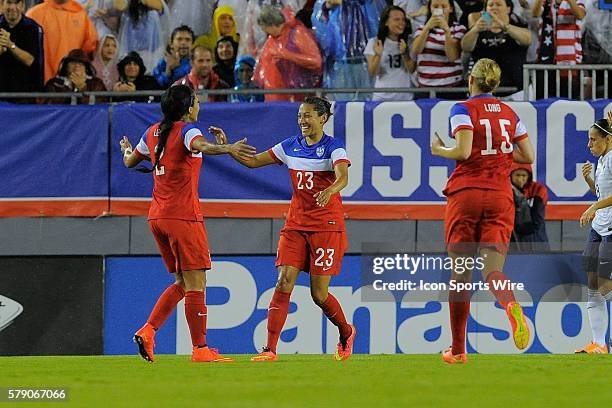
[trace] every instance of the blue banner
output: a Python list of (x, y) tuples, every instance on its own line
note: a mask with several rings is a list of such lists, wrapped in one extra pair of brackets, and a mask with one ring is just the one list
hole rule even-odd
[[(360, 256), (347, 256), (344, 260), (341, 274), (333, 278), (330, 290), (342, 305), (348, 321), (356, 325), (358, 332), (354, 348), (356, 353), (437, 353), (451, 343), (447, 302), (414, 300), (409, 296), (397, 300), (390, 292), (385, 300), (370, 301), (363, 295), (367, 285), (360, 279), (361, 261)], [(526, 290), (520, 296), (533, 336), (526, 353), (569, 353), (592, 340), (586, 312), (586, 304), (577, 300), (561, 301), (566, 298), (580, 299), (585, 291), (585, 278), (578, 253), (552, 255), (510, 255), (504, 271), (515, 282), (530, 282), (536, 276), (545, 277), (534, 291)], [(207, 273), (208, 343), (226, 353), (254, 353), (266, 343), (266, 326), (267, 308), (273, 292), (277, 276), (272, 256), (239, 256), (235, 257), (214, 257), (212, 270)], [(157, 298), (173, 280), (158, 257), (112, 257), (106, 259), (104, 354), (134, 354), (135, 348), (131, 341), (133, 334), (146, 320)], [(279, 345), (279, 353), (333, 353), (338, 339), (337, 329), (330, 324), (310, 298), (308, 274), (301, 274), (292, 295), (289, 314)], [(509, 334), (509, 325), (505, 312), (495, 305), (488, 291), (475, 291), (467, 335), (468, 353), (518, 353)], [(156, 334), (156, 353), (189, 354), (192, 348), (181, 301), (176, 312)]]
[[(7, 201), (32, 198), (70, 201), (76, 197), (96, 197), (110, 200), (109, 210), (119, 214), (142, 214), (147, 211), (144, 204), (135, 213), (130, 205), (151, 199), (152, 176), (124, 168), (119, 149), (119, 140), (126, 134), (135, 146), (148, 126), (160, 120), (159, 105), (138, 104), (87, 106), (4, 106), (3, 113), (6, 124), (0, 146), (5, 154), (0, 162), (0, 169), (8, 176), (0, 191), (0, 197)], [(373, 204), (393, 204), (385, 208), (390, 211), (396, 206), (442, 205), (445, 201), (442, 192), (454, 163), (430, 154), (430, 139), (438, 132), (449, 144), (449, 112), (455, 101), (420, 100), (415, 102), (365, 102), (335, 103), (333, 116), (325, 127), (326, 132), (344, 141), (352, 163), (348, 185), (342, 193), (346, 203), (365, 208)], [(585, 102), (550, 100), (510, 103), (525, 124), (538, 155), (533, 169), (537, 180), (548, 186), (554, 216), (562, 219), (575, 217), (579, 212), (577, 206), (570, 215), (565, 204), (581, 205), (594, 199), (582, 177), (580, 168), (585, 161), (595, 162), (587, 147), (587, 132), (593, 122), (612, 107), (608, 101)], [(242, 167), (226, 156), (205, 157), (200, 184), (200, 195), (203, 200), (227, 203), (286, 203), (291, 194), (287, 169), (271, 166), (253, 170)], [(247, 136), (248, 142), (262, 151), (299, 132), (296, 119), (299, 105), (290, 103), (244, 104), (207, 103), (202, 105), (198, 127), (204, 131), (211, 125), (224, 127), (232, 142)], [(394, 216), (416, 218), (427, 216), (429, 208), (420, 213), (396, 212)], [(369, 217), (380, 218), (381, 210), (375, 209)], [(0, 204), (0, 215), (6, 215), (6, 204)], [(250, 216), (244, 210), (239, 216)], [(228, 216), (222, 212), (213, 216)]]
[(0, 171), (3, 176), (3, 181), (0, 185), (0, 198), (8, 198), (47, 197), (51, 198), (90, 197), (108, 198), (109, 194), (108, 109), (106, 105), (61, 107), (38, 105), (3, 105), (1, 109), (3, 126), (0, 139)]

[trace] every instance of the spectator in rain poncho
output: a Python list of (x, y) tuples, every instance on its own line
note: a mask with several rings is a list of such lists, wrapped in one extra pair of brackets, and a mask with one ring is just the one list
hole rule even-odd
[[(324, 55), (324, 67), (325, 71), (324, 84), (325, 88), (357, 88), (370, 87), (372, 82), (367, 69), (367, 63), (364, 52), (368, 39), (376, 36), (378, 29), (378, 24), (382, 10), (386, 7), (386, 2), (382, 0), (316, 0), (312, 16), (312, 24)], [(336, 95), (336, 99), (347, 99), (346, 95)]]
[(220, 6), (215, 11), (213, 16), (212, 29), (210, 33), (197, 37), (194, 43), (194, 46), (203, 46), (212, 51), (215, 49), (218, 39), (224, 36), (231, 36), (237, 43), (240, 41), (240, 37), (237, 32), (233, 9), (229, 6)]
[(112, 89), (114, 85), (117, 81), (119, 76), (116, 68), (118, 52), (118, 43), (116, 37), (111, 34), (107, 34), (100, 38), (102, 38), (100, 42), (94, 59), (92, 64), (96, 72), (97, 77), (101, 79), (108, 90)]
[(191, 27), (194, 31), (196, 36), (208, 33), (212, 27), (212, 19), (214, 8), (214, 1), (210, 0), (172, 0), (167, 2), (169, 9), (169, 26), (173, 28), (184, 25)]
[[(258, 22), (269, 36), (265, 43), (255, 70), (254, 78), (259, 87), (265, 89), (300, 88), (315, 88), (320, 86), (322, 71), (322, 60), (318, 46), (312, 32), (296, 19), (286, 19), (279, 9), (266, 5), (262, 10)], [(303, 100), (303, 95), (297, 94), (269, 94), (265, 96), (265, 101), (298, 101)]]
[(117, 0), (78, 0), (86, 9), (91, 20), (95, 26), (99, 38), (103, 38), (105, 35), (110, 34), (117, 36), (118, 34), (121, 12), (117, 9), (114, 6)]
[(272, 5), (281, 10), (286, 19), (291, 19), (306, 1), (303, 0), (252, 0), (247, 2), (246, 13), (244, 21), (244, 29), (241, 33), (241, 38), (239, 52), (240, 55), (247, 54), (257, 59), (268, 36), (257, 22), (261, 12), (261, 8), (265, 6)]
[[(259, 89), (253, 81), (252, 78), (256, 62), (254, 58), (248, 55), (240, 56), (236, 62), (234, 70), (235, 76), (235, 83), (234, 90), (251, 89)], [(230, 97), (230, 102), (264, 102), (264, 94), (232, 94)]]
[(119, 9), (123, 11), (120, 28), (120, 55), (124, 55), (132, 51), (137, 51), (142, 58), (148, 70), (152, 70), (156, 63), (163, 54), (163, 40), (161, 15), (165, 8), (167, 13), (167, 8), (162, 0), (148, 0), (147, 5), (142, 4), (141, 0), (119, 0), (123, 3), (119, 5)]

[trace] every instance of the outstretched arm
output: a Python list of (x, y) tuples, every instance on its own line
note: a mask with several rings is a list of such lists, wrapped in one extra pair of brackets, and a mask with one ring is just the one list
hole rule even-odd
[(200, 152), (206, 155), (212, 155), (229, 154), (235, 158), (237, 157), (245, 159), (251, 158), (256, 154), (256, 149), (246, 143), (247, 139), (245, 138), (234, 143), (230, 144), (218, 144), (209, 142), (203, 137), (198, 137), (192, 142), (191, 147), (194, 151)]
[(330, 186), (325, 189), (314, 194), (313, 196), (316, 200), (318, 207), (324, 207), (328, 203), (332, 195), (338, 193), (347, 186), (348, 182), (348, 163), (342, 162), (334, 166), (334, 170), (336, 179)]
[[(276, 163), (273, 157), (266, 151), (258, 154), (252, 154), (248, 156), (238, 155), (230, 153), (234, 159), (243, 165), (250, 168), (255, 168)], [(227, 135), (225, 133), (223, 129), (211, 125), (208, 129), (209, 132), (214, 135), (216, 140), (219, 145), (226, 145), (228, 141)], [(246, 138), (242, 140), (246, 141)]]

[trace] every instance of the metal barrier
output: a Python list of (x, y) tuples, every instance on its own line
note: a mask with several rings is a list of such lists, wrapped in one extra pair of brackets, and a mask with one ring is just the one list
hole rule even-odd
[[(459, 93), (463, 92), (467, 95), (468, 91), (468, 87), (432, 87), (430, 88), (337, 88), (333, 89), (321, 88), (293, 89), (276, 89), (272, 90), (254, 89), (246, 89), (238, 90), (230, 89), (202, 90), (199, 94), (202, 100), (206, 100), (209, 95), (223, 95), (246, 94), (252, 95), (281, 94), (306, 94), (318, 96), (340, 94), (353, 94), (353, 99), (344, 98), (341, 100), (349, 100), (358, 101), (367, 99), (359, 99), (359, 95), (366, 95), (374, 93), (405, 93), (426, 94), (430, 98), (436, 98), (438, 94), (451, 93)], [(28, 99), (37, 98), (41, 99), (56, 98), (71, 99), (71, 104), (76, 105), (79, 98), (89, 97), (89, 104), (95, 104), (98, 98), (109, 98), (112, 103), (112, 98), (149, 97), (151, 102), (155, 97), (162, 95), (165, 91), (137, 91), (135, 92), (90, 92), (56, 93), (0, 93), (0, 99)], [(510, 93), (519, 91), (514, 87), (500, 87), (496, 92), (505, 93)]]
[[(555, 92), (553, 97), (559, 97), (563, 96), (571, 99), (577, 99), (574, 95), (574, 87), (573, 80), (575, 76), (579, 76), (579, 100), (585, 100), (585, 91), (589, 88), (585, 88), (585, 79), (590, 78), (590, 90), (590, 99), (597, 99), (599, 89), (598, 84), (598, 72), (603, 71), (603, 88), (600, 93), (604, 99), (608, 99), (608, 90), (609, 86), (608, 71), (612, 69), (612, 65), (561, 65), (525, 64), (523, 67), (523, 79), (524, 101), (532, 100), (531, 91), (535, 91), (537, 97), (540, 90), (544, 100), (550, 96), (549, 87), (551, 78), (550, 73), (554, 71)], [(566, 82), (563, 87), (567, 87), (567, 94), (563, 95), (562, 88), (562, 82)], [(543, 78), (539, 78), (538, 72), (543, 72)], [(541, 79), (543, 82), (541, 85), (537, 82)], [(591, 76), (587, 76), (584, 74), (590, 72)], [(562, 76), (561, 72), (569, 72)], [(575, 74), (576, 70), (580, 74)]]

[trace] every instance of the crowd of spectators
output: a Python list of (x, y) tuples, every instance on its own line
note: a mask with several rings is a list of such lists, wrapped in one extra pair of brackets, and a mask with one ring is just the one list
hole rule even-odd
[[(0, 92), (24, 92), (43, 91), (66, 92), (101, 90), (124, 92), (165, 89), (175, 83), (185, 83), (202, 90), (224, 89), (333, 88), (421, 88), (424, 92), (377, 92), (368, 96), (375, 100), (408, 100), (428, 95), (427, 87), (463, 87), (471, 65), (481, 58), (492, 58), (502, 67), (502, 86), (517, 88), (519, 97), (523, 84), (523, 64), (528, 63), (571, 65), (586, 63), (612, 63), (612, 12), (604, 0), (146, 0), (0, 0)], [(210, 101), (252, 102), (257, 101), (302, 100), (303, 94), (274, 94), (242, 93), (231, 96), (217, 95), (209, 97)], [(576, 73), (567, 69), (559, 78), (563, 90)], [(331, 96), (337, 100), (350, 100), (356, 93), (346, 92)], [(450, 92), (441, 96), (453, 99), (466, 97), (464, 92)], [(555, 89), (556, 75), (549, 75), (548, 90)], [(544, 80), (540, 77), (537, 95), (541, 97)], [(127, 95), (122, 100), (149, 100)], [(575, 93), (582, 84), (574, 78)]]

